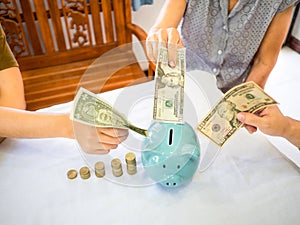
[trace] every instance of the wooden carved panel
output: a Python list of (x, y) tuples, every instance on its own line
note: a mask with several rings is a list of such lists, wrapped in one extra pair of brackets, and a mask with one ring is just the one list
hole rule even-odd
[(19, 15), (15, 0), (2, 0), (0, 3), (0, 21), (4, 31), (7, 37), (8, 44), (9, 44), (11, 49), (16, 57), (21, 56), (25, 56), (29, 54), (29, 53), (25, 37), (21, 23), (20, 15)]
[(77, 46), (81, 47), (85, 45), (90, 45), (91, 43), (91, 37), (88, 18), (88, 12), (87, 7), (86, 0), (65, 0), (62, 2), (65, 20), (67, 26), (67, 30), (69, 38), (71, 48), (75, 46)]

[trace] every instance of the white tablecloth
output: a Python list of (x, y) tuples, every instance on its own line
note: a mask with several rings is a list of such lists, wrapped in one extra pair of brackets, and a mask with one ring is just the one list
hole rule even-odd
[[(288, 160), (260, 133), (250, 135), (242, 128), (225, 146), (208, 169), (198, 169), (193, 178), (192, 182), (185, 186), (174, 189), (168, 189), (153, 183), (144, 171), (140, 162), (139, 147), (140, 137), (130, 132), (130, 138), (110, 154), (105, 156), (87, 155), (80, 150), (76, 141), (62, 138), (52, 139), (7, 139), (0, 146), (0, 169), (1, 173), (0, 190), (0, 223), (4, 225), (38, 225), (125, 224), (135, 225), (146, 224), (173, 224), (236, 225), (266, 225), (299, 224), (300, 218), (299, 210), (300, 206), (300, 176), (298, 167)], [(114, 104), (118, 109), (126, 114), (132, 122), (142, 127), (148, 126), (151, 121), (151, 100), (154, 86), (154, 82), (150, 82), (106, 93), (101, 96)], [(187, 80), (185, 118), (192, 126), (196, 126), (196, 122), (206, 114), (210, 108), (220, 97), (220, 93), (215, 87), (214, 80), (207, 74), (195, 71)], [(124, 163), (124, 155), (129, 151), (134, 151), (137, 156), (138, 173), (132, 176), (128, 175), (123, 165), (124, 176), (117, 178), (112, 176), (110, 168), (110, 160), (114, 157), (119, 157)], [(79, 177), (73, 180), (69, 180), (66, 175), (67, 171), (72, 168), (79, 170), (83, 165), (93, 166), (94, 161), (105, 160), (106, 168), (106, 178), (99, 179), (93, 173), (88, 180), (83, 180)], [(72, 103), (67, 103), (45, 109), (41, 111), (63, 112), (70, 110)], [(205, 159), (205, 151), (213, 149), (202, 136), (198, 135), (201, 145), (202, 163)]]

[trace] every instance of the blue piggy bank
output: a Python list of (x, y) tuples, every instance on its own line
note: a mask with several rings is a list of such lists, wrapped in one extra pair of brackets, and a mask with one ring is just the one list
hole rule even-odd
[(153, 122), (150, 126), (148, 130), (149, 137), (145, 138), (142, 144), (142, 152), (141, 156), (142, 162), (147, 174), (155, 181), (166, 187), (177, 187), (190, 181), (192, 178), (199, 164), (200, 156), (200, 148), (198, 140), (193, 128), (187, 123), (181, 124), (177, 124), (157, 122)]

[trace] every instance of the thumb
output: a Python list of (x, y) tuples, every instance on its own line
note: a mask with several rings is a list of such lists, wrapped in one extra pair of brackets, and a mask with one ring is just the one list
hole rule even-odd
[(241, 112), (237, 114), (237, 119), (241, 121), (242, 123), (256, 127), (258, 127), (260, 121), (260, 117), (255, 115), (255, 114), (243, 112)]

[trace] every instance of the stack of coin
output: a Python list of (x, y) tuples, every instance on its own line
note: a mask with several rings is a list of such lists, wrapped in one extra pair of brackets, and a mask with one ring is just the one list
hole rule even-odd
[(88, 167), (86, 166), (85, 166), (81, 168), (79, 172), (82, 179), (88, 179), (90, 176), (90, 171)]
[(74, 169), (70, 169), (67, 173), (67, 177), (70, 179), (75, 179), (77, 176), (77, 171)]
[(96, 163), (95, 166), (95, 175), (100, 178), (104, 177), (105, 173), (105, 166), (104, 162), (100, 161)]
[(129, 152), (125, 155), (125, 159), (127, 166), (127, 170), (128, 174), (133, 175), (137, 172), (136, 165), (136, 158), (134, 153), (130, 152)]
[(122, 168), (122, 164), (120, 160), (121, 159), (116, 158), (112, 160), (111, 163), (111, 164), (113, 175), (117, 177), (122, 176), (123, 173)]

